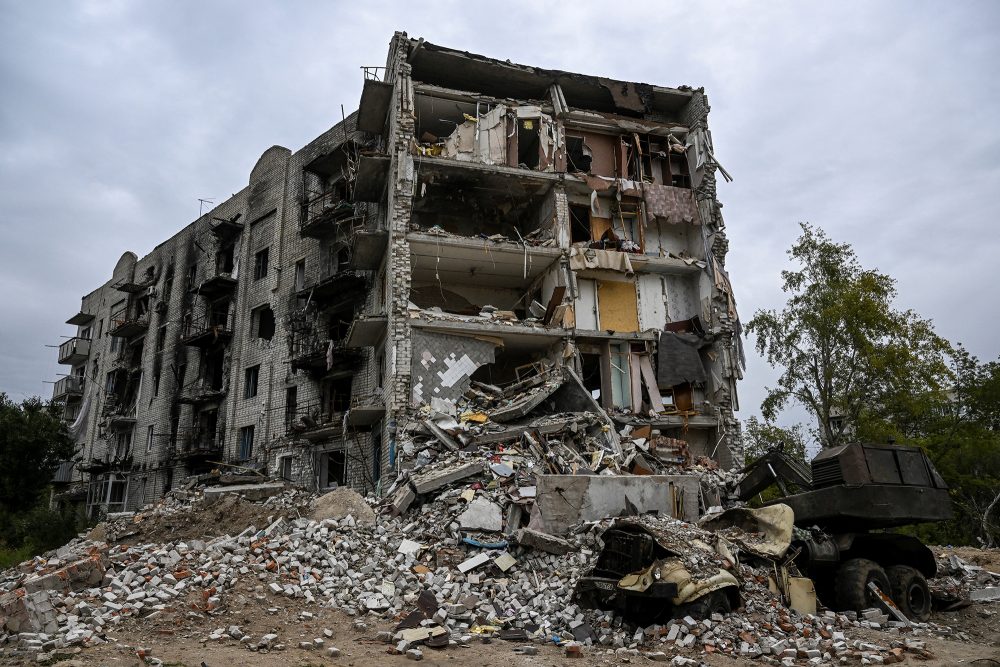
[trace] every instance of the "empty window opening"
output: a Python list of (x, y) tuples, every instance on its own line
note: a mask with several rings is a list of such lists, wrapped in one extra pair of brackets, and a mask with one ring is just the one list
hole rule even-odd
[(257, 337), (261, 339), (270, 340), (273, 338), (275, 331), (275, 319), (273, 311), (268, 304), (254, 310), (252, 316), (252, 325)]
[(155, 348), (157, 352), (164, 350), (165, 346), (167, 331), (167, 325), (163, 325), (157, 330), (156, 346)]
[(593, 159), (591, 150), (586, 144), (583, 137), (575, 137), (569, 136), (566, 138), (567, 160), (567, 167), (569, 172), (579, 172), (590, 173)]
[(585, 205), (578, 205), (572, 204), (569, 206), (571, 233), (571, 242), (575, 243), (580, 242), (588, 242), (592, 240), (590, 217), (590, 207)]
[(540, 119), (536, 118), (525, 118), (518, 121), (518, 163), (520, 167), (525, 167), (531, 169), (535, 169), (539, 166), (540, 146), (539, 135)]
[(331, 451), (320, 453), (317, 458), (318, 487), (324, 489), (344, 485), (346, 480), (345, 476), (346, 470), (346, 456), (344, 451)]
[(248, 399), (257, 396), (260, 365), (256, 365), (245, 369), (245, 377), (243, 398)]
[(231, 274), (234, 269), (234, 246), (231, 245), (219, 251), (216, 256), (216, 270), (218, 274)]
[(254, 435), (255, 426), (251, 425), (240, 428), (238, 454), (239, 459), (245, 461), (250, 459), (253, 453)]
[(225, 353), (223, 349), (215, 349), (204, 352), (200, 360), (201, 364), (201, 376), (207, 388), (213, 391), (221, 391), (224, 385), (225, 375), (224, 371), (225, 367)]
[(265, 278), (268, 273), (269, 248), (264, 248), (256, 253), (254, 257), (254, 280), (259, 280)]
[(582, 368), (582, 374), (581, 379), (585, 387), (594, 399), (600, 402), (601, 398), (602, 383), (601, 364), (601, 354), (581, 354)]
[(350, 407), (352, 378), (348, 376), (342, 378), (330, 379), (324, 380), (321, 386), (321, 392), (322, 412), (328, 420), (333, 415), (347, 411)]
[(295, 263), (294, 270), (294, 287), (295, 291), (302, 291), (305, 287), (306, 265), (306, 260), (302, 259)]
[(298, 409), (298, 405), (297, 386), (293, 386), (286, 388), (285, 401), (285, 418), (286, 428), (290, 428), (295, 422)]
[(293, 457), (290, 455), (286, 456), (283, 456), (278, 459), (277, 466), (277, 471), (280, 479), (287, 481), (292, 481), (292, 463)]

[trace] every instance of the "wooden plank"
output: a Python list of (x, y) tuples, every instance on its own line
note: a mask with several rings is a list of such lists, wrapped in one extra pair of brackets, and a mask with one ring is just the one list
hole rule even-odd
[(557, 306), (561, 304), (566, 291), (566, 286), (559, 285), (555, 287), (549, 300), (543, 320), (543, 324), (549, 324)]
[(642, 379), (645, 384), (651, 400), (653, 412), (657, 414), (662, 413), (663, 401), (662, 397), (659, 393), (655, 374), (652, 368), (649, 355), (642, 355), (632, 354), (633, 358), (638, 357)]

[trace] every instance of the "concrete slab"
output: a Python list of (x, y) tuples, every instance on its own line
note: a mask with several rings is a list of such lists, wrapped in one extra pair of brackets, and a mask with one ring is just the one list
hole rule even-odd
[(282, 482), (272, 483), (246, 484), (227, 486), (220, 486), (208, 487), (204, 489), (204, 498), (207, 503), (212, 503), (216, 501), (226, 494), (237, 494), (245, 496), (246, 499), (254, 501), (265, 499), (283, 491), (286, 487)]
[(536, 484), (537, 494), (529, 528), (554, 535), (561, 535), (574, 523), (628, 515), (632, 506), (641, 514), (654, 512), (692, 522), (698, 519), (700, 484), (698, 477), (693, 475), (646, 475), (642, 476), (568, 475), (538, 475)]

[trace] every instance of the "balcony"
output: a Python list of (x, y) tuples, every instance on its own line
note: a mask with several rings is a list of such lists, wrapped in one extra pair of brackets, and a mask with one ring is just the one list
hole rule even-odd
[(353, 427), (370, 427), (384, 417), (386, 410), (383, 397), (380, 394), (372, 393), (353, 397), (347, 419), (349, 425)]
[(300, 227), (300, 234), (304, 237), (320, 239), (336, 235), (343, 224), (350, 224), (354, 221), (365, 218), (367, 208), (362, 204), (357, 204), (343, 199), (340, 192), (334, 190), (323, 193), (308, 200), (305, 205), (305, 217)]
[(226, 314), (211, 312), (196, 318), (187, 316), (184, 318), (180, 340), (182, 344), (194, 347), (207, 348), (219, 343), (227, 343), (231, 340), (233, 333), (233, 315), (227, 311)]
[(306, 299), (310, 299), (322, 308), (335, 309), (363, 300), (369, 287), (369, 281), (366, 276), (355, 271), (349, 270), (339, 272), (321, 279), (314, 283), (305, 287), (297, 292), (297, 296)]
[(82, 376), (71, 375), (61, 378), (54, 385), (52, 400), (69, 400), (81, 396), (84, 390), (86, 378)]
[(67, 324), (75, 326), (84, 325), (89, 323), (96, 319), (94, 315), (87, 313), (81, 311), (70, 318), (66, 321)]
[(110, 395), (107, 399), (102, 413), (105, 422), (108, 427), (114, 429), (130, 427), (136, 423), (137, 411), (136, 403), (125, 403), (121, 401), (114, 395)]
[(112, 314), (110, 320), (109, 335), (117, 337), (128, 338), (145, 333), (149, 326), (150, 322), (150, 315), (148, 311), (141, 313), (135, 312), (135, 309), (126, 307)]
[(154, 285), (156, 278), (150, 269), (141, 280), (135, 280), (130, 277), (125, 277), (112, 284), (112, 288), (125, 293), (132, 294), (136, 294), (147, 291), (150, 287)]
[(176, 400), (178, 403), (196, 405), (219, 402), (226, 396), (227, 390), (220, 384), (216, 386), (209, 382), (204, 380), (198, 380), (185, 386)]
[(75, 365), (87, 360), (90, 353), (91, 342), (89, 339), (77, 338), (72, 338), (59, 345), (58, 363), (63, 364)]
[(349, 395), (345, 394), (337, 400), (322, 404), (317, 402), (291, 406), (286, 406), (285, 419), (287, 435), (297, 436), (310, 440), (321, 440), (340, 435), (342, 431), (344, 416), (350, 405)]
[(204, 296), (209, 299), (213, 299), (232, 294), (236, 288), (239, 281), (227, 272), (221, 272), (206, 279), (196, 286), (191, 287), (190, 292)]
[(332, 341), (328, 339), (308, 338), (304, 340), (293, 340), (291, 345), (290, 358), (290, 365), (293, 370), (303, 370), (315, 376), (319, 376), (356, 371), (362, 360), (361, 351), (355, 348), (347, 347), (344, 341)]
[(221, 457), (223, 450), (223, 430), (219, 429), (212, 431), (196, 427), (178, 431), (173, 458), (187, 461), (210, 458)]

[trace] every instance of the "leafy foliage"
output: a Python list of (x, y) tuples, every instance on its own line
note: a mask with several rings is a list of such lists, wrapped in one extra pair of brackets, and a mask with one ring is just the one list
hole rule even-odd
[(879, 434), (894, 437), (902, 443), (923, 446), (950, 487), (955, 516), (951, 521), (916, 527), (910, 531), (929, 541), (943, 543), (981, 543), (991, 546), (1000, 544), (1000, 361), (983, 363), (959, 346), (950, 356), (954, 383), (948, 392), (927, 393), (908, 402), (909, 413), (899, 408), (885, 415), (869, 414), (863, 419), (861, 432), (869, 437)]
[(782, 271), (783, 289), (789, 296), (784, 310), (759, 310), (746, 328), (756, 336), (756, 348), (772, 366), (784, 368), (777, 387), (769, 388), (761, 410), (766, 421), (771, 422), (790, 401), (798, 402), (815, 416), (820, 444), (830, 447), (845, 443), (866, 410), (882, 414), (915, 395), (929, 390), (940, 391), (950, 379), (945, 358), (949, 345), (934, 333), (931, 323), (912, 312), (894, 310), (895, 282), (890, 276), (862, 267), (850, 245), (831, 241), (822, 230), (802, 223), (802, 233), (788, 253), (799, 269)]
[(71, 458), (74, 449), (64, 425), (57, 415), (57, 406), (44, 403), (37, 397), (24, 400), (21, 404), (14, 403), (4, 393), (0, 393), (0, 561), (5, 561), (61, 544), (74, 535), (82, 520), (75, 513), (50, 510), (46, 505), (46, 493), (59, 462)]
[(789, 428), (782, 428), (772, 423), (759, 420), (756, 416), (752, 416), (744, 422), (744, 453), (747, 465), (759, 459), (772, 449), (779, 448), (788, 455), (800, 461), (805, 462), (807, 448), (805, 435), (801, 424), (796, 424)]
[(53, 474), (59, 463), (72, 457), (73, 447), (64, 425), (57, 415), (56, 406), (44, 403), (37, 397), (28, 398), (20, 404), (13, 403), (4, 393), (0, 393), (0, 508), (10, 512), (19, 512), (35, 506), (52, 479)]

